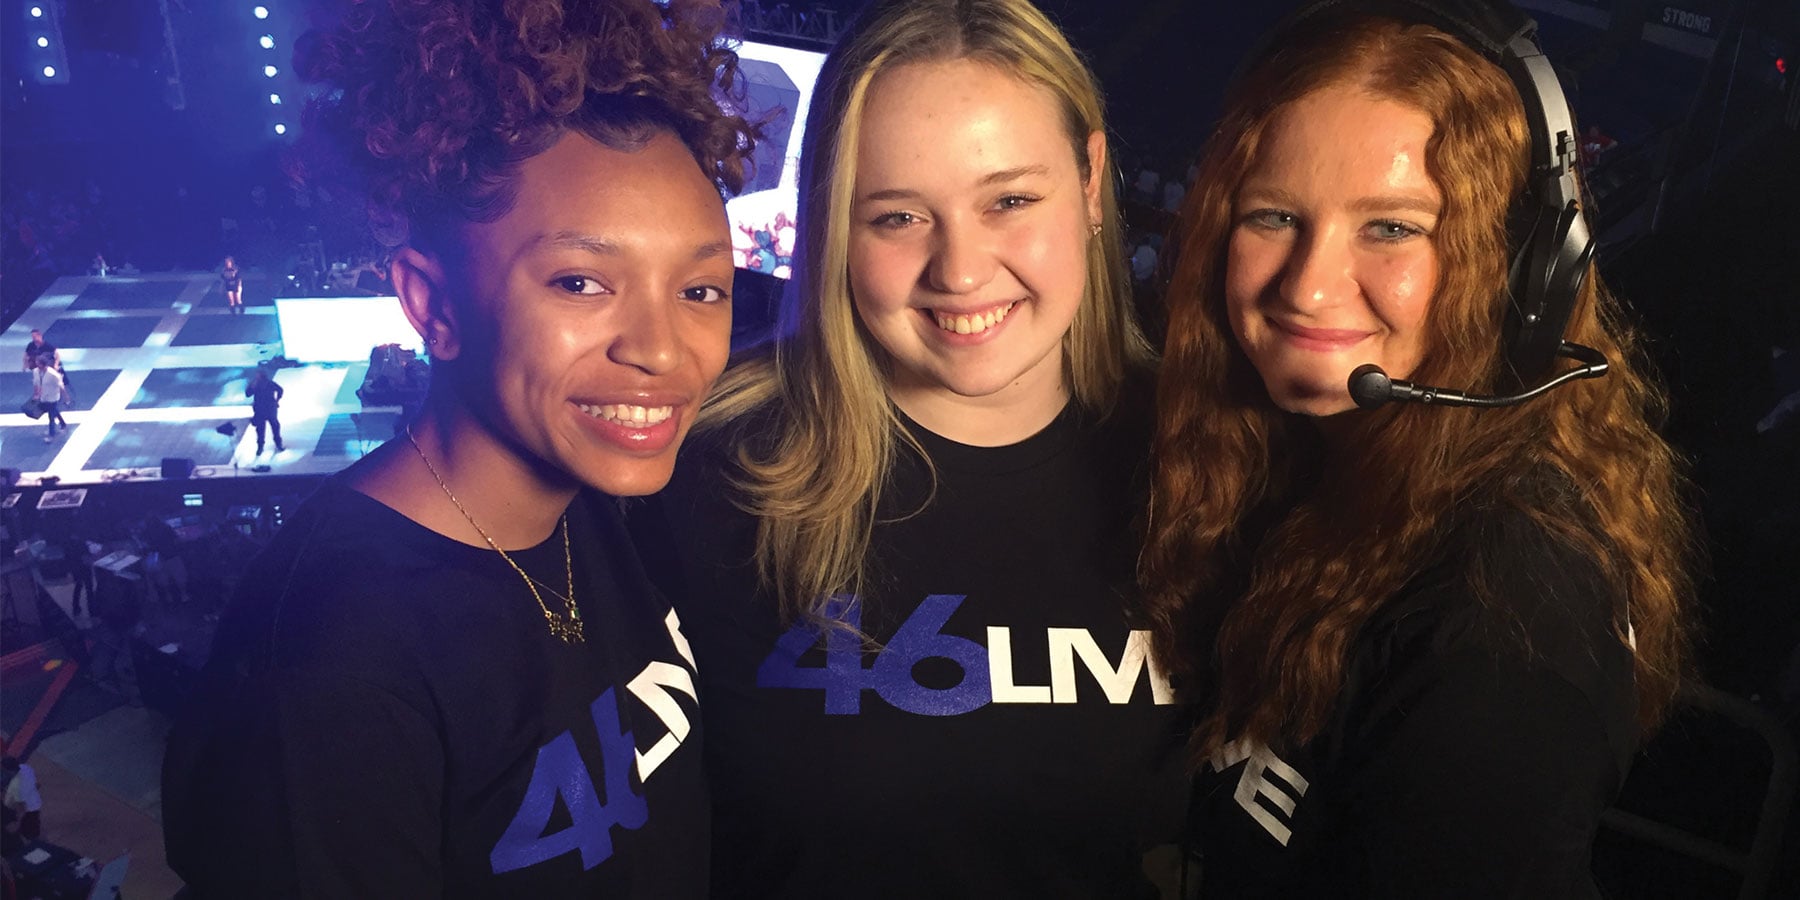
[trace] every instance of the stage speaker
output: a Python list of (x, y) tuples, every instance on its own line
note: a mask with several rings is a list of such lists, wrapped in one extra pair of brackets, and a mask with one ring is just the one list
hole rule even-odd
[(190, 458), (164, 457), (161, 464), (161, 478), (166, 479), (187, 479), (192, 477), (195, 469), (195, 462)]

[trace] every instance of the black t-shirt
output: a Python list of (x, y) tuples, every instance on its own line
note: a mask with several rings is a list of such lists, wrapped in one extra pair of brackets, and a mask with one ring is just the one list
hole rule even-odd
[[(571, 645), (553, 637), (523, 581), (496, 553), (444, 538), (334, 480), (307, 501), (253, 565), (222, 621), (198, 698), (173, 732), (164, 773), (164, 819), (170, 865), (203, 897), (703, 897), (709, 828), (690, 659), (671, 610), (645, 579), (610, 498), (584, 495), (568, 511), (575, 578), (587, 642)], [(560, 534), (512, 556), (525, 570), (560, 588), (565, 559)]]
[[(1459, 527), (1444, 560), (1421, 574), (1392, 606), (1376, 616), (1355, 644), (1343, 694), (1328, 729), (1304, 748), (1277, 753), (1241, 742), (1229, 745), (1197, 778), (1193, 826), (1203, 853), (1203, 897), (1598, 898), (1589, 859), (1600, 814), (1617, 795), (1637, 746), (1631, 651), (1612, 634), (1612, 595), (1591, 561), (1552, 539), (1521, 513), (1497, 511)], [(1489, 575), (1491, 603), (1473, 596), (1468, 576), (1474, 563)]]
[[(874, 532), (872, 588), (839, 614), (877, 642), (866, 648), (851, 632), (783, 622), (751, 564), (755, 522), (735, 507), (725, 478), (736, 450), (728, 438), (711, 434), (684, 447), (674, 483), (634, 522), (656, 578), (666, 577), (699, 661), (714, 807), (714, 896), (847, 897), (1131, 897), (1148, 889), (1140, 868), (1145, 848), (1177, 839), (1189, 784), (1179, 758), (1178, 706), (1147, 658), (1148, 631), (1128, 624), (1136, 545), (1132, 520), (1141, 503), (1149, 418), (1140, 410), (1093, 424), (1071, 408), (1041, 433), (1010, 447), (963, 446), (911, 425), (938, 470), (935, 496), (922, 461), (903, 449)], [(753, 422), (728, 432), (766, 433)]]

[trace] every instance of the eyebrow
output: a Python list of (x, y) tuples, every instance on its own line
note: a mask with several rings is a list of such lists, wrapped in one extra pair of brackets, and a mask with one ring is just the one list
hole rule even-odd
[[(977, 183), (981, 188), (1010, 182), (1031, 175), (1046, 176), (1050, 174), (1049, 166), (1034, 164), (995, 171), (982, 177)], [(920, 195), (918, 191), (907, 189), (889, 189), (866, 194), (860, 198), (860, 202), (884, 201), (916, 198)]]
[(1351, 204), (1352, 211), (1363, 212), (1408, 211), (1436, 216), (1442, 212), (1442, 204), (1427, 197), (1416, 195), (1399, 194), (1401, 195), (1382, 195), (1360, 198)]
[[(1354, 212), (1365, 213), (1408, 211), (1434, 216), (1442, 215), (1442, 204), (1428, 197), (1411, 194), (1386, 194), (1358, 198), (1351, 203), (1349, 208)], [(1301, 205), (1297, 197), (1283, 189), (1253, 185), (1249, 189), (1240, 191), (1238, 202), (1271, 202), (1277, 205), (1294, 207)]]
[[(525, 249), (529, 252), (542, 248), (574, 250), (602, 256), (618, 256), (624, 251), (619, 244), (591, 234), (569, 231), (560, 231), (539, 235), (528, 242)], [(703, 261), (721, 256), (730, 256), (733, 251), (729, 240), (707, 242), (696, 247), (692, 258), (696, 261)]]

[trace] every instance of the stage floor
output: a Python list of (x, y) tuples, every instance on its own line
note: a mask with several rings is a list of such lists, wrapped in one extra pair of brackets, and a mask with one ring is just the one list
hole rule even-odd
[[(37, 484), (48, 474), (65, 486), (160, 479), (163, 458), (192, 458), (195, 478), (252, 477), (252, 466), (267, 465), (271, 475), (326, 474), (338, 471), (394, 434), (399, 407), (364, 407), (355, 394), (367, 369), (367, 362), (300, 365), (274, 371), (284, 391), (280, 414), (285, 450), (277, 453), (270, 438), (266, 452), (258, 457), (245, 387), (257, 365), (283, 353), (271, 283), (251, 270), (245, 280), (246, 313), (234, 316), (228, 311), (216, 272), (176, 272), (127, 277), (67, 277), (57, 280), (0, 338), (0, 466), (21, 470), (21, 485)], [(31, 329), (40, 329), (60, 352), (75, 399), (62, 410), (71, 428), (46, 444), (44, 420), (27, 418), (18, 407), (31, 396), (31, 377), (21, 366)], [(218, 427), (233, 424), (235, 435), (219, 434)]]

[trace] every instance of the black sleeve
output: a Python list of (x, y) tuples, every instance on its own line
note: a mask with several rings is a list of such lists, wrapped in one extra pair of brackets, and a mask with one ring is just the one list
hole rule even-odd
[(1618, 788), (1616, 761), (1603, 723), (1582, 691), (1554, 671), (1472, 647), (1437, 659), (1428, 686), (1408, 701), (1405, 715), (1384, 747), (1374, 752), (1358, 823), (1368, 854), (1371, 897), (1554, 898), (1592, 896), (1590, 854), (1598, 817)]
[(165, 765), (165, 828), (170, 863), (200, 898), (266, 897), (271, 898), (439, 896), (444, 890), (441, 856), (441, 795), (445, 764), (436, 728), (428, 718), (387, 691), (345, 676), (285, 674), (275, 686), (245, 692), (176, 729)]

